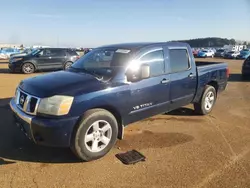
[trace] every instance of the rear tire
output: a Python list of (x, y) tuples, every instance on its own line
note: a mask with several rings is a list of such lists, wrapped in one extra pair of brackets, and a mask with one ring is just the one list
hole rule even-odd
[(72, 62), (66, 62), (64, 66), (64, 70), (66, 70), (74, 63)]
[(203, 94), (199, 102), (198, 103), (194, 103), (194, 107), (195, 113), (199, 114), (200, 115), (206, 115), (210, 113), (212, 111), (213, 107), (214, 106), (216, 101), (217, 95), (215, 88), (213, 86), (207, 85), (204, 90)]
[(31, 63), (24, 63), (22, 67), (22, 72), (25, 74), (30, 74), (35, 72), (35, 66)]
[(98, 159), (102, 157), (108, 153), (112, 148), (117, 140), (118, 130), (118, 124), (116, 118), (109, 112), (103, 109), (93, 109), (88, 111), (83, 115), (82, 119), (76, 127), (71, 140), (71, 145), (70, 147), (74, 154), (80, 159), (84, 161), (90, 161)]

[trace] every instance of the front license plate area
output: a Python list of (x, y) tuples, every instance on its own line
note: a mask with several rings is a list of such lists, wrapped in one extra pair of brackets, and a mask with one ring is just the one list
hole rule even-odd
[(14, 120), (17, 127), (19, 127), (20, 130), (30, 139), (31, 139), (31, 134), (30, 125), (24, 121), (16, 115), (14, 115)]

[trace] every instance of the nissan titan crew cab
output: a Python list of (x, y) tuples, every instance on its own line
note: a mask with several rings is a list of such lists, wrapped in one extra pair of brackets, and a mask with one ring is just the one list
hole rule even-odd
[(77, 157), (85, 161), (91, 161), (102, 157), (109, 152), (118, 139), (122, 139), (124, 127), (134, 122), (159, 114), (173, 110), (192, 103), (197, 114), (205, 115), (211, 112), (215, 104), (218, 93), (226, 89), (229, 74), (228, 65), (223, 63), (195, 62), (190, 46), (186, 43), (172, 42), (165, 43), (141, 43), (119, 44), (99, 47), (94, 49), (71, 65), (69, 69), (33, 77), (21, 81), (16, 90), (15, 96), (10, 102), (10, 106), (13, 112), (16, 123), (31, 140), (38, 144), (57, 147), (70, 147)]

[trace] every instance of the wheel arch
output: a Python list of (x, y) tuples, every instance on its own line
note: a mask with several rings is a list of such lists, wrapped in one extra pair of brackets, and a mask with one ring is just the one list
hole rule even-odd
[(63, 65), (63, 68), (64, 70), (67, 63), (72, 63), (73, 65), (74, 62), (70, 60), (66, 60), (68, 61), (65, 61)]
[(29, 63), (33, 65), (35, 69), (34, 71), (38, 70), (38, 68), (36, 64), (37, 63), (35, 63), (32, 61), (26, 61), (22, 63), (21, 66), (21, 70), (23, 66), (23, 65), (27, 63)]
[(213, 86), (215, 89), (217, 94), (218, 92), (219, 86), (217, 81), (211, 81), (206, 85)]
[[(109, 112), (116, 118), (118, 126), (118, 133), (117, 138), (121, 140), (123, 139), (124, 129), (124, 127), (122, 117), (120, 113), (115, 107), (108, 105), (104, 105), (100, 106), (96, 106), (85, 111), (82, 115), (88, 111), (89, 110), (97, 109), (101, 109), (105, 110)], [(81, 115), (77, 123), (77, 124), (81, 121), (82, 117)]]
[(123, 139), (124, 127), (122, 117), (120, 113), (117, 109), (112, 106), (106, 105), (102, 106), (94, 107), (97, 108), (103, 109), (108, 111), (112, 114), (113, 114), (117, 121), (118, 125), (118, 139), (121, 139), (119, 140)]

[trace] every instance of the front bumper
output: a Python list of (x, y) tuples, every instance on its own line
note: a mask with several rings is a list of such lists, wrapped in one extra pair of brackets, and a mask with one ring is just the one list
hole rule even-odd
[(70, 145), (71, 136), (73, 132), (74, 126), (75, 126), (77, 122), (79, 117), (61, 118), (53, 119), (49, 118), (35, 117), (37, 116), (28, 115), (19, 109), (16, 104), (14, 98), (10, 101), (10, 106), (13, 112), (14, 118), (14, 120), (16, 124), (24, 133), (28, 138), (37, 144), (41, 145), (57, 147), (69, 147)]
[(17, 65), (12, 63), (10, 63), (9, 62), (8, 67), (11, 72), (20, 72), (21, 70), (21, 65)]
[(250, 66), (248, 67), (243, 67), (242, 70), (242, 75), (250, 75)]

